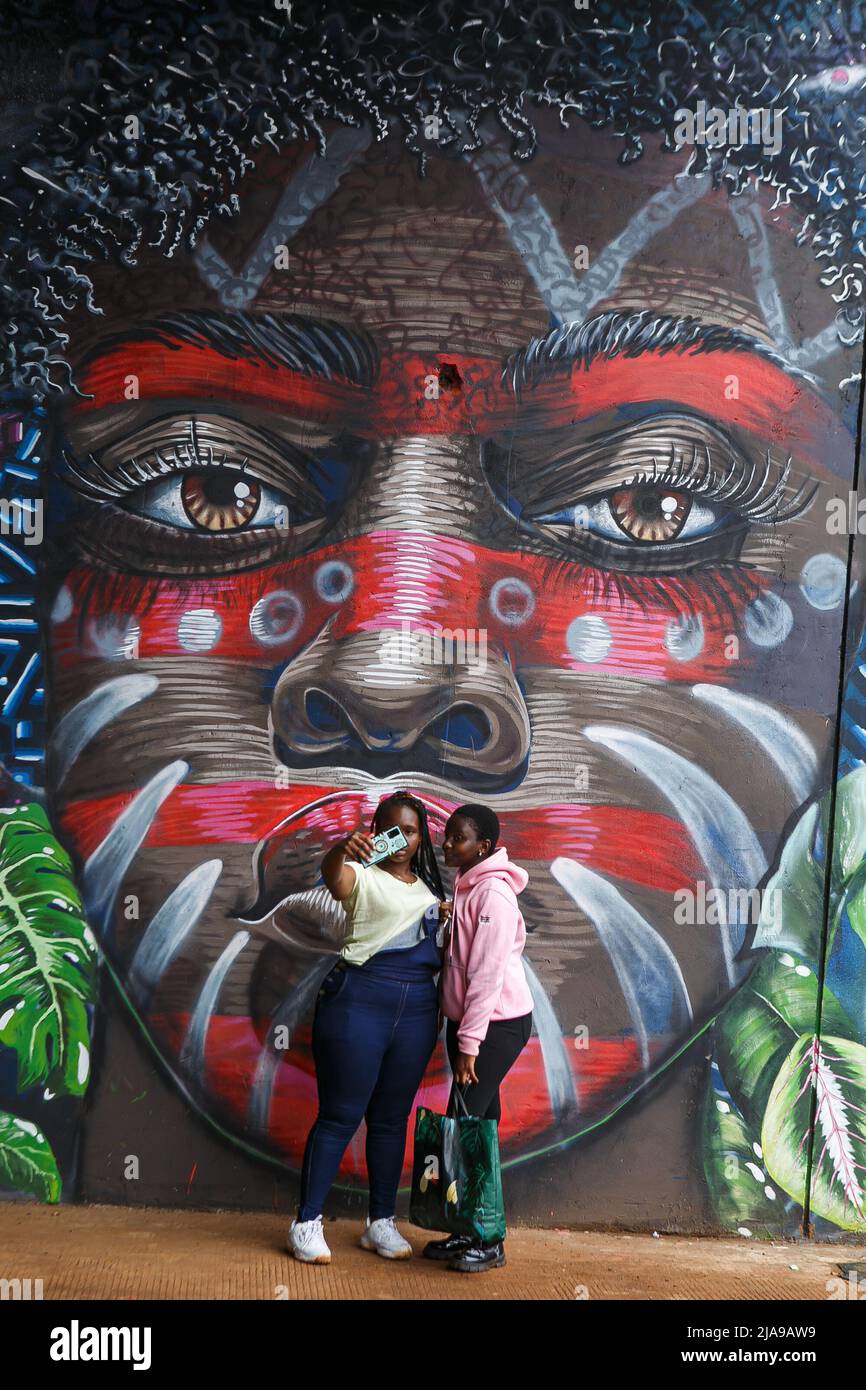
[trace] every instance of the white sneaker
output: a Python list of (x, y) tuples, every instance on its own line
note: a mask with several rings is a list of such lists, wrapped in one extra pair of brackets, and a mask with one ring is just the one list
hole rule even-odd
[(372, 1224), (367, 1216), (365, 1231), (361, 1238), (360, 1244), (365, 1249), (374, 1251), (385, 1258), (394, 1259), (409, 1259), (413, 1253), (411, 1245), (400, 1234), (396, 1227), (394, 1217), (376, 1219)]
[(331, 1252), (324, 1238), (322, 1217), (320, 1214), (317, 1218), (302, 1222), (293, 1219), (288, 1233), (287, 1246), (295, 1258), (301, 1261), (327, 1265), (331, 1260)]

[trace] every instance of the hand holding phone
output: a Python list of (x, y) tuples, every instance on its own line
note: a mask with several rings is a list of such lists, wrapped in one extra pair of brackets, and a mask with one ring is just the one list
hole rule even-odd
[(359, 829), (351, 834), (343, 843), (345, 853), (350, 857), (362, 863), (371, 863), (371, 857), (375, 852), (373, 837), (366, 831)]

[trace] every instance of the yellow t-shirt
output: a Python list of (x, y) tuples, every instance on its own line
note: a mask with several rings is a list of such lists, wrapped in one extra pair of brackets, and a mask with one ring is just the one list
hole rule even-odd
[(348, 928), (341, 950), (342, 957), (353, 965), (361, 965), (379, 950), (409, 947), (424, 939), (424, 913), (438, 900), (419, 876), (413, 885), (403, 883), (377, 865), (366, 865), (348, 860), (346, 864), (355, 872), (356, 882), (351, 894), (341, 902), (346, 915)]

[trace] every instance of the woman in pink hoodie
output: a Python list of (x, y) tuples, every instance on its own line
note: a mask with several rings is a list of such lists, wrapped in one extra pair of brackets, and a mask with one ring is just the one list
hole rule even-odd
[[(530, 1038), (532, 1019), (532, 1000), (521, 959), (527, 934), (516, 896), (528, 883), (528, 874), (509, 860), (506, 848), (496, 849), (500, 828), (496, 814), (485, 805), (467, 804), (456, 808), (445, 826), (444, 855), (445, 865), (456, 870), (450, 931), (446, 940), (440, 982), (440, 1004), (447, 1021), (446, 1044), (456, 1086), (467, 1087), (464, 1097), (469, 1114), (499, 1121), (501, 1114), (499, 1086)], [(450, 1269), (473, 1273), (505, 1264), (503, 1241), (488, 1242), (452, 1235), (446, 1239), (428, 1242), (422, 1254), (429, 1258), (449, 1261)], [(453, 1087), (448, 1112), (454, 1101)]]

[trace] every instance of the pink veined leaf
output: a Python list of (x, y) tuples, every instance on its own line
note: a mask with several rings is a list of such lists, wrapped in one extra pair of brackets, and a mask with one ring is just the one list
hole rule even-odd
[(822, 1052), (819, 1039), (815, 1037), (802, 1060), (811, 1057), (807, 1079), (799, 1093), (798, 1099), (811, 1082), (817, 1093), (816, 1119), (825, 1141), (817, 1162), (817, 1169), (828, 1153), (835, 1180), (842, 1185), (845, 1207), (850, 1202), (861, 1219), (864, 1215), (863, 1192), (856, 1170), (865, 1166), (856, 1162), (847, 1121), (850, 1110), (866, 1113), (859, 1107), (846, 1100), (842, 1092), (839, 1078), (832, 1069), (831, 1062), (844, 1060)]

